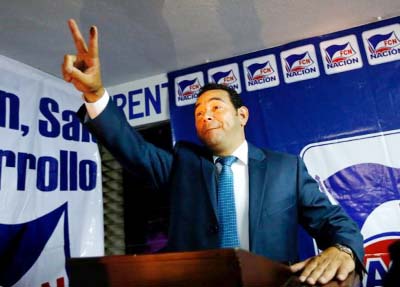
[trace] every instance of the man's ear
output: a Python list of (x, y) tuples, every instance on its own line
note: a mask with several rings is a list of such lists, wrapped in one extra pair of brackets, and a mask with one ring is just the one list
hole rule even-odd
[(240, 119), (241, 125), (242, 126), (244, 127), (247, 123), (249, 116), (249, 112), (246, 106), (243, 106), (238, 109), (238, 114)]

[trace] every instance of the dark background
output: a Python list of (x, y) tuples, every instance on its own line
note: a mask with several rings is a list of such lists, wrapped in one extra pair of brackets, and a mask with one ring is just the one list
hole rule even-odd
[[(124, 203), (125, 237), (126, 254), (139, 254), (154, 253), (159, 251), (165, 246), (167, 238), (169, 213), (169, 196), (166, 192), (160, 191), (156, 191), (147, 183), (144, 178), (136, 174), (135, 175), (123, 169)], [(159, 147), (172, 152), (171, 128), (169, 122), (163, 123), (140, 130), (139, 133), (148, 141)]]

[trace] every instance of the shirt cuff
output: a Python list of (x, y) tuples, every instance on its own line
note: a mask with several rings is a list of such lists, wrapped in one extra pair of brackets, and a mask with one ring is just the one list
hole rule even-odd
[(109, 94), (108, 93), (106, 89), (105, 91), (101, 98), (95, 102), (91, 103), (85, 101), (86, 111), (87, 109), (87, 115), (88, 115), (90, 119), (94, 119), (103, 112), (103, 111), (107, 105), (110, 98)]

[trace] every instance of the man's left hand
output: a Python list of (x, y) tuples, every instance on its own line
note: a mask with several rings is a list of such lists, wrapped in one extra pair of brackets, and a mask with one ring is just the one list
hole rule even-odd
[(313, 285), (317, 283), (325, 284), (335, 278), (341, 281), (345, 280), (351, 272), (355, 270), (355, 262), (351, 255), (342, 251), (335, 247), (329, 247), (317, 256), (308, 259), (290, 266), (291, 271), (294, 272), (302, 271), (299, 277), (300, 281)]

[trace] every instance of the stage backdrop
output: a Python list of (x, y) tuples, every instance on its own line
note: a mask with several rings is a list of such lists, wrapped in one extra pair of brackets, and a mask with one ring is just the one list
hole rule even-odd
[(68, 84), (59, 79), (0, 55), (0, 286), (53, 287), (68, 286), (67, 271), (65, 267), (66, 259), (71, 257), (103, 255), (103, 223), (100, 158), (96, 143), (91, 135), (83, 128), (74, 114), (82, 102), (79, 94)]
[[(394, 240), (400, 238), (400, 168), (400, 26), (398, 17), (347, 30), (294, 42), (281, 46), (168, 73), (171, 119), (174, 141), (185, 140), (197, 142), (194, 126), (193, 107), (199, 89), (204, 83), (215, 82), (232, 86), (239, 92), (250, 110), (250, 119), (246, 132), (249, 141), (263, 147), (299, 155), (304, 159), (310, 173), (319, 182), (321, 191), (326, 193), (335, 204), (341, 204), (362, 230), (366, 252), (365, 263), (369, 273), (365, 277), (364, 286), (381, 286), (382, 279), (389, 265), (389, 259), (386, 247)], [(312, 255), (316, 250), (311, 241), (301, 233), (301, 258)]]

